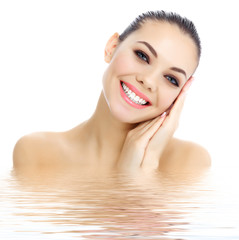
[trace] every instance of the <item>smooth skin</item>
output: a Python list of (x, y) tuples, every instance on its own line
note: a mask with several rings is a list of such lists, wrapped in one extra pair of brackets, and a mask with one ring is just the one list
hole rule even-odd
[[(211, 162), (208, 152), (202, 147), (194, 143), (188, 142), (173, 138), (174, 133), (177, 127), (187, 92), (193, 80), (193, 75), (198, 65), (197, 49), (191, 38), (180, 30), (176, 25), (162, 22), (147, 21), (141, 28), (127, 37), (123, 42), (119, 42), (119, 34), (114, 34), (107, 43), (105, 50), (105, 60), (108, 65), (103, 77), (103, 90), (101, 94), (95, 111), (91, 118), (69, 131), (53, 133), (54, 132), (35, 133), (22, 137), (15, 146), (13, 155), (14, 167), (20, 170), (55, 169), (59, 167), (77, 167), (84, 172), (108, 172), (117, 170), (128, 173), (137, 172), (150, 173), (157, 171), (199, 171), (207, 169)], [(142, 109), (134, 108), (123, 99), (120, 94), (120, 81), (130, 83), (149, 98), (152, 105)], [(149, 48), (145, 42), (150, 44), (156, 52)]]

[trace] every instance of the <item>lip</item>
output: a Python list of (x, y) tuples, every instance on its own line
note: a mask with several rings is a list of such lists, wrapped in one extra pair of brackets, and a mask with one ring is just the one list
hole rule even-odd
[[(142, 93), (136, 88), (132, 85), (129, 83), (123, 82), (125, 81), (120, 81), (120, 92), (122, 97), (127, 103), (133, 107), (138, 109), (142, 109), (152, 105), (149, 99)], [(146, 105), (141, 105), (137, 104), (130, 100), (126, 94), (125, 93), (123, 89), (121, 84), (122, 82), (131, 90), (137, 95), (141, 98), (142, 98), (149, 103)]]

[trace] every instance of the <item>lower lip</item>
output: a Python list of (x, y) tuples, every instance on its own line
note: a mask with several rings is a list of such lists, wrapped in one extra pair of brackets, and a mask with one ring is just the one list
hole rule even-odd
[(142, 109), (147, 107), (150, 105), (141, 105), (137, 104), (130, 100), (124, 91), (120, 82), (120, 92), (123, 99), (131, 106), (138, 109)]

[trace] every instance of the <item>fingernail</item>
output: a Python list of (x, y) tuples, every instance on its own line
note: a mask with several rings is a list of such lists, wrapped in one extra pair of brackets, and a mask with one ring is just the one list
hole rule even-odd
[(161, 114), (160, 118), (163, 118), (166, 114), (166, 112), (165, 112)]

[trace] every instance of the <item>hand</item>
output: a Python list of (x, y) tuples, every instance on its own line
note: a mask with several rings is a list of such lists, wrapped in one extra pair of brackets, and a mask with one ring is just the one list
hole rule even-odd
[(179, 119), (183, 106), (186, 94), (185, 94), (189, 88), (193, 80), (192, 76), (186, 83), (180, 93), (175, 102), (173, 106), (168, 113), (164, 113), (160, 116), (148, 121), (141, 123), (135, 128), (129, 132), (127, 136), (120, 156), (118, 162), (118, 169), (131, 172), (140, 169), (146, 172), (150, 172), (158, 169), (159, 161), (164, 149), (169, 141), (172, 137), (174, 133), (178, 126)]

